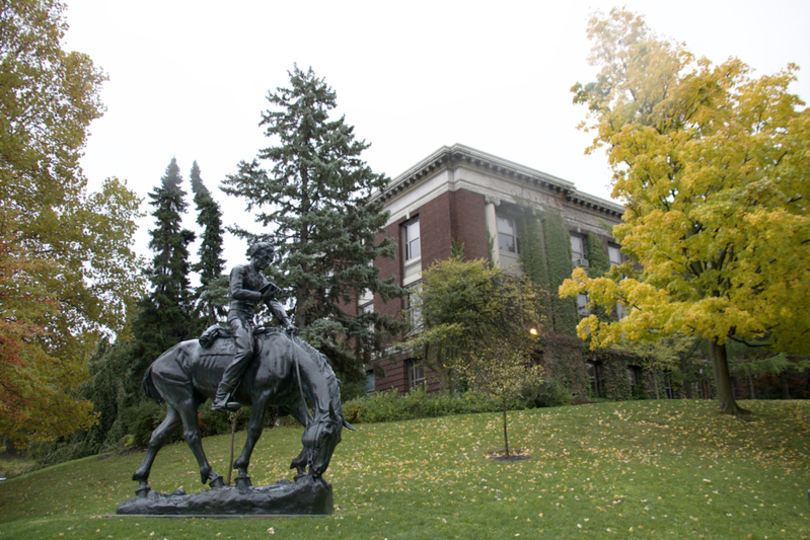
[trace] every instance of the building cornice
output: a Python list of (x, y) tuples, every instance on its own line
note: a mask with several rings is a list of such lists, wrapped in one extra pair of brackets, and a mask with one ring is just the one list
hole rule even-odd
[(594, 211), (620, 218), (624, 210), (620, 204), (580, 192), (576, 188), (573, 183), (537, 170), (526, 167), (515, 163), (460, 144), (444, 146), (392, 180), (386, 189), (374, 195), (372, 199), (384, 202), (394, 197), (399, 193), (429, 177), (444, 168), (451, 169), (459, 165), (476, 168), (488, 174), (504, 177), (533, 186), (541, 190), (546, 190), (561, 196), (570, 203)]

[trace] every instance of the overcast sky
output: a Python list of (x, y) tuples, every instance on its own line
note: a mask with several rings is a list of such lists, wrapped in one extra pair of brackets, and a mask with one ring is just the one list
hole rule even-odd
[[(157, 185), (172, 157), (176, 157), (187, 183), (193, 160), (198, 161), (204, 181), (223, 207), (225, 224), (252, 222), (243, 201), (223, 195), (218, 183), (268, 143), (258, 125), (268, 92), (289, 84), (288, 72), (296, 61), (303, 70), (310, 67), (337, 92), (337, 115), (344, 114), (357, 137), (373, 144), (363, 156), (372, 168), (393, 178), (442, 146), (460, 143), (574, 182), (579, 190), (609, 199), (610, 172), (603, 155), (583, 155), (592, 137), (575, 129), (586, 111), (572, 104), (571, 85), (592, 80), (596, 69), (588, 65), (587, 21), (593, 9), (609, 10), (616, 1), (463, 1), (360, 2), (156, 0), (117, 2), (106, 0), (68, 0), (66, 49), (85, 52), (110, 76), (101, 93), (108, 112), (93, 124), (82, 167), (93, 188), (112, 175), (125, 180), (142, 198)], [(648, 25), (658, 33), (686, 44), (688, 49), (717, 63), (736, 55), (760, 74), (771, 74), (794, 62), (805, 68), (792, 90), (805, 100), (810, 99), (810, 3), (806, 0), (735, 1), (701, 0), (635, 0), (623, 5), (646, 16)], [(136, 250), (150, 258), (146, 231), (154, 225), (150, 216), (142, 221)], [(243, 260), (245, 247), (241, 241), (229, 241), (226, 253), (230, 265)], [(193, 205), (189, 196), (188, 227), (194, 226)]]

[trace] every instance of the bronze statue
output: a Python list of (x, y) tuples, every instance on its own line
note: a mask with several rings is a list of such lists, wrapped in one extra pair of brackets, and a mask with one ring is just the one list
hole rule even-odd
[[(120, 514), (176, 514), (180, 515), (241, 514), (323, 514), (332, 512), (332, 486), (322, 478), (344, 428), (354, 429), (343, 417), (339, 383), (325, 356), (298, 337), (297, 330), (276, 298), (280, 290), (260, 273), (273, 261), (274, 249), (270, 243), (260, 242), (251, 247), (249, 264), (236, 266), (230, 276), (231, 301), (228, 319), (230, 330), (214, 325), (198, 339), (181, 342), (162, 354), (148, 369), (142, 385), (147, 396), (166, 403), (168, 415), (152, 433), (143, 462), (132, 478), (139, 483), (137, 496), (122, 503), (116, 511)], [(278, 405), (281, 414), (289, 414), (305, 426), (301, 451), (290, 464), (297, 472), (294, 483), (284, 479), (271, 486), (252, 487), (248, 471), (251, 454), (262, 432), (266, 409)], [(212, 397), (216, 398), (213, 409), (222, 410), (250, 404), (251, 409), (245, 446), (233, 466), (239, 471), (235, 488), (225, 488), (222, 476), (214, 472), (203, 450), (197, 415), (199, 404)], [(184, 437), (198, 462), (202, 483), (210, 482), (211, 490), (187, 496), (181, 489), (170, 495), (151, 491), (147, 481), (156, 455), (169, 436), (182, 425)], [(283, 328), (255, 328), (253, 318), (254, 309), (263, 300)]]
[[(255, 356), (233, 396), (238, 403), (252, 406), (245, 445), (233, 467), (239, 471), (242, 485), (250, 485), (247, 471), (252, 451), (262, 432), (266, 409), (272, 405), (280, 406), (306, 427), (302, 439), (303, 449), (290, 466), (296, 469), (299, 477), (306, 476), (319, 479), (327, 468), (344, 426), (353, 429), (343, 418), (339, 382), (323, 355), (298, 337), (275, 328), (256, 330)], [(205, 399), (213, 396), (234, 352), (233, 339), (218, 339), (208, 348), (203, 348), (197, 339), (181, 342), (160, 356), (148, 369), (142, 385), (147, 396), (166, 403), (168, 411), (164, 421), (153, 431), (144, 460), (132, 478), (139, 482), (138, 495), (145, 498), (150, 490), (147, 482), (154, 459), (168, 436), (182, 425), (185, 439), (197, 460), (203, 484), (209, 481), (212, 488), (224, 487), (222, 476), (214, 472), (203, 451), (196, 410)], [(309, 401), (314, 413), (311, 418), (305, 399)]]
[(251, 247), (250, 252), (251, 261), (247, 264), (234, 266), (230, 275), (230, 292), (231, 298), (228, 314), (228, 323), (235, 339), (236, 353), (233, 359), (224, 372), (211, 408), (215, 411), (239, 409), (240, 404), (229, 399), (239, 383), (253, 356), (254, 313), (258, 303), (264, 300), (274, 317), (289, 334), (296, 334), (297, 330), (288, 317), (284, 307), (276, 298), (280, 291), (278, 287), (267, 281), (262, 272), (273, 261), (274, 247), (268, 242), (258, 242)]

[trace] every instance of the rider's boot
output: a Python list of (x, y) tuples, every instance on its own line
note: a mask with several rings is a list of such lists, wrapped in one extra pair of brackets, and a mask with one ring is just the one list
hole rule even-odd
[(237, 410), (242, 406), (237, 402), (230, 400), (234, 387), (226, 382), (221, 382), (218, 387), (214, 401), (211, 407), (211, 411), (226, 411)]

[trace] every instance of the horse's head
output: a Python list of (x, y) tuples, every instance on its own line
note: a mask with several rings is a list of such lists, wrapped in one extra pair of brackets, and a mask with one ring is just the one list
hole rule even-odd
[(305, 430), (302, 441), (308, 460), (310, 474), (316, 478), (321, 477), (326, 470), (337, 445), (341, 440), (341, 434), (343, 426), (343, 420), (330, 405), (329, 413), (313, 420)]

